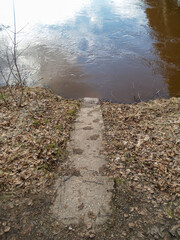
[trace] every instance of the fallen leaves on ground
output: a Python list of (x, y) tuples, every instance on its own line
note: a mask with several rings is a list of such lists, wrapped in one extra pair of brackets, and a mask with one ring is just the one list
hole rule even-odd
[[(180, 217), (178, 208), (179, 204), (180, 190), (180, 109), (180, 98), (172, 98), (170, 99), (164, 99), (154, 100), (147, 103), (143, 102), (129, 105), (125, 104), (115, 104), (106, 102), (102, 103), (102, 108), (105, 126), (105, 132), (104, 136), (105, 146), (105, 153), (107, 158), (106, 171), (107, 175), (114, 179), (115, 194), (114, 201), (116, 208), (114, 212), (119, 223), (119, 228), (124, 235), (118, 232), (119, 239), (125, 237), (129, 239), (177, 239), (180, 235), (180, 227), (178, 227), (178, 221)], [(132, 223), (138, 224), (132, 227)]]
[(140, 180), (151, 183), (156, 189), (180, 196), (180, 188), (178, 180), (180, 167), (180, 99), (176, 98), (173, 98), (169, 100), (155, 100), (148, 103), (141, 103), (133, 105), (112, 104), (106, 103), (103, 104), (103, 113), (106, 130), (106, 137), (107, 141), (106, 148), (107, 154), (110, 159), (108, 166), (112, 171), (117, 171), (122, 177), (129, 178), (135, 181), (139, 181)]
[[(53, 178), (58, 166), (62, 163), (66, 155), (66, 144), (69, 138), (72, 123), (75, 118), (78, 109), (80, 105), (80, 101), (65, 100), (60, 97), (53, 94), (48, 90), (41, 88), (26, 88), (24, 91), (24, 98), (23, 107), (19, 108), (11, 106), (10, 110), (6, 108), (2, 99), (0, 99), (0, 164), (1, 168), (0, 173), (0, 192), (15, 192), (19, 189), (23, 190), (24, 193), (30, 191), (35, 192), (42, 187), (46, 185), (46, 182)], [(8, 93), (6, 93), (6, 89), (4, 89), (6, 97), (8, 97)]]

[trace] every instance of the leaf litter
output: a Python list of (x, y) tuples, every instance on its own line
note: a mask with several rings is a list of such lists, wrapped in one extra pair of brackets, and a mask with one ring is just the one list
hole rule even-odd
[(154, 100), (147, 103), (143, 102), (129, 105), (125, 104), (116, 104), (105, 102), (102, 103), (102, 108), (105, 127), (104, 139), (105, 151), (107, 162), (105, 169), (107, 175), (114, 179), (114, 185), (115, 189), (113, 202), (114, 206), (114, 216), (113, 229), (110, 233), (116, 238), (121, 239), (179, 239), (180, 233), (180, 210), (179, 206), (180, 188), (180, 98), (172, 98), (167, 100), (163, 99)]
[(69, 173), (74, 174), (75, 169), (67, 169), (66, 154), (66, 145), (72, 125), (80, 105), (80, 101), (65, 100), (44, 89), (37, 88), (25, 90), (27, 99), (21, 109), (6, 109), (0, 100), (0, 160), (1, 168), (0, 172), (1, 180), (0, 184), (1, 188), (0, 207), (0, 234), (2, 239), (95, 239), (99, 240), (118, 239), (122, 240), (151, 239), (179, 239), (180, 230), (179, 185), (179, 154), (180, 134), (179, 130), (180, 118), (180, 99), (174, 98), (167, 100), (155, 100), (145, 103), (126, 105), (101, 102), (105, 126), (104, 139), (105, 153), (107, 160), (107, 165), (101, 170), (104, 174), (114, 179), (114, 189), (112, 203), (113, 216), (101, 229), (99, 233), (93, 233), (87, 228), (87, 234), (82, 233), (83, 226), (64, 226), (50, 215), (48, 211), (55, 198), (56, 190), (52, 188), (52, 184), (57, 176)]
[[(72, 124), (76, 117), (80, 104), (80, 100), (67, 100), (55, 95), (49, 90), (38, 87), (34, 88), (24, 88), (24, 99), (23, 106), (19, 108), (12, 104), (9, 109), (5, 106), (3, 100), (0, 98), (0, 190), (1, 194), (0, 199), (0, 207), (1, 211), (0, 224), (0, 233), (6, 240), (7, 233), (11, 232), (11, 228), (16, 228), (17, 221), (19, 212), (19, 221), (22, 217), (23, 222), (27, 218), (22, 215), (28, 213), (27, 208), (31, 208), (32, 205), (36, 206), (41, 205), (37, 200), (43, 201), (47, 197), (45, 192), (52, 183), (57, 175), (63, 174), (64, 163), (66, 162), (66, 146), (69, 139), (72, 128)], [(8, 93), (5, 87), (3, 90), (8, 98)], [(11, 214), (15, 208), (18, 214)], [(31, 231), (30, 226), (28, 231)], [(34, 213), (38, 211), (33, 210)]]

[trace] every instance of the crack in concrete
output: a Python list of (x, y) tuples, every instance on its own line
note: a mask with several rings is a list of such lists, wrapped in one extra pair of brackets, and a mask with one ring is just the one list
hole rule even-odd
[[(69, 161), (72, 163), (72, 167), (76, 169), (80, 172), (80, 176), (67, 176), (61, 177), (56, 181), (57, 191), (57, 196), (51, 210), (54, 216), (55, 216), (62, 222), (67, 225), (73, 224), (77, 224), (83, 221), (87, 225), (91, 223), (94, 229), (99, 225), (105, 224), (111, 214), (110, 202), (112, 195), (112, 191), (114, 182), (107, 177), (103, 176), (101, 170), (105, 162), (105, 158), (102, 154), (103, 147), (102, 144), (102, 135), (104, 127), (100, 105), (98, 99), (85, 98), (80, 112), (75, 124), (75, 129), (72, 133), (71, 140), (68, 145)], [(93, 139), (93, 141), (89, 141), (89, 139)]]

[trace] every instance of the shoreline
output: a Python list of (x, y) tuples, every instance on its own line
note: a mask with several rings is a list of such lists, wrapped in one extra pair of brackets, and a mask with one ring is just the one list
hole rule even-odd
[[(123, 104), (104, 102), (100, 101), (105, 126), (103, 143), (104, 147), (103, 153), (106, 158), (106, 163), (101, 171), (114, 181), (114, 187), (112, 201), (112, 208), (113, 212), (111, 222), (102, 226), (101, 232), (95, 234), (95, 239), (100, 240), (104, 236), (106, 240), (111, 239), (149, 239), (171, 239), (178, 239), (179, 233), (178, 217), (180, 212), (179, 203), (180, 194), (178, 182), (179, 156), (178, 147), (180, 143), (180, 134), (179, 130), (180, 120), (180, 98), (171, 98), (169, 99), (159, 99), (132, 104)], [(1, 195), (0, 200), (0, 234), (3, 239), (15, 239), (24, 237), (30, 239), (45, 239), (49, 238), (58, 239), (82, 239), (79, 235), (82, 229), (82, 225), (74, 225), (71, 230), (52, 218), (48, 213), (50, 207), (54, 201), (56, 194), (56, 190), (53, 186), (56, 179), (60, 176), (77, 176), (77, 170), (73, 168), (67, 159), (66, 147), (70, 137), (74, 122), (80, 109), (82, 100), (64, 99), (43, 88), (25, 88), (25, 94), (22, 107), (18, 108), (13, 104), (10, 109), (6, 108), (2, 98), (0, 98), (0, 163), (1, 167), (0, 178)], [(42, 223), (37, 226), (34, 222)], [(82, 238), (87, 240), (89, 235)]]

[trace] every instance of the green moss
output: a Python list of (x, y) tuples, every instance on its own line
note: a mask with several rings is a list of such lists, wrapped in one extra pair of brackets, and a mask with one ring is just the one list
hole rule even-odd
[(76, 111), (76, 109), (70, 109), (67, 111), (67, 115), (72, 116), (70, 117), (75, 117)]
[(46, 149), (51, 149), (52, 150), (56, 148), (58, 148), (58, 147), (57, 143), (52, 143), (45, 146)]
[(166, 211), (167, 215), (171, 218), (173, 217), (173, 212), (172, 207), (173, 209), (172, 202), (171, 202), (167, 205), (169, 205)]
[(63, 126), (61, 125), (56, 125), (55, 128), (61, 131), (62, 129), (63, 131)]
[(56, 156), (59, 158), (63, 156), (64, 156), (64, 152), (59, 149), (56, 151)]
[(121, 178), (117, 177), (115, 177), (114, 180), (115, 184), (118, 186), (123, 184), (123, 180)]
[(49, 123), (49, 119), (44, 119), (44, 123), (47, 124)]
[(52, 170), (51, 169), (50, 165), (49, 165), (46, 163), (42, 165), (42, 169), (44, 169), (48, 171)]
[(5, 94), (0, 93), (0, 100), (3, 100), (3, 98), (6, 100), (10, 99), (9, 98), (9, 96)]
[(34, 120), (33, 124), (36, 128), (37, 127), (40, 125), (40, 121), (38, 120)]
[(46, 148), (48, 150), (52, 150), (53, 151), (52, 155), (56, 156), (56, 158), (64, 158), (66, 155), (66, 151), (65, 150), (61, 150), (61, 149), (58, 145), (57, 143), (53, 143), (46, 145), (45, 149)]
[(125, 156), (125, 160), (126, 160), (125, 164), (129, 166), (134, 160), (134, 156), (133, 158), (129, 152), (127, 152), (123, 155)]
[(167, 211), (167, 215), (171, 217), (173, 217), (173, 213), (171, 208), (168, 208)]

